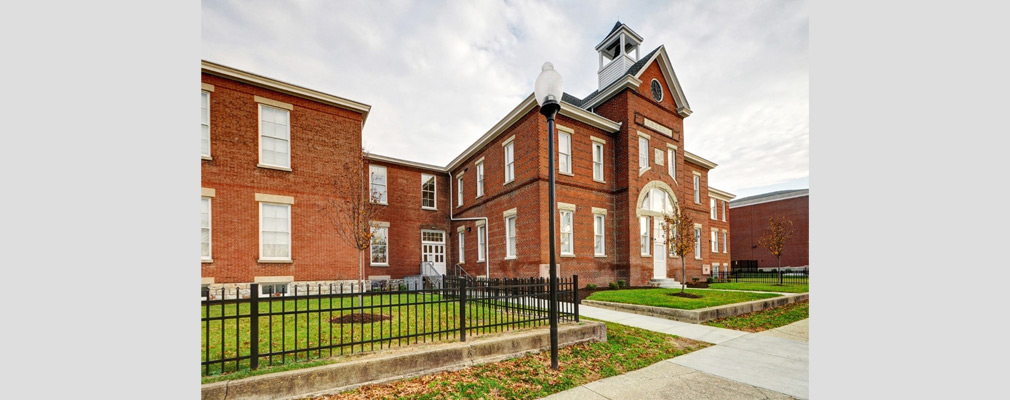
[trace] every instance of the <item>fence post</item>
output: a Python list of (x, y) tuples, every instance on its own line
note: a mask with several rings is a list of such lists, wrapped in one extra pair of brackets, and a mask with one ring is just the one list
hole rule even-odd
[(460, 319), (459, 323), (460, 327), (460, 341), (465, 343), (466, 339), (466, 281), (463, 277), (458, 279), (459, 285), (459, 295)]
[(574, 310), (575, 322), (580, 322), (579, 317), (579, 305), (581, 301), (579, 294), (578, 276), (576, 273), (573, 277), (572, 286), (573, 284), (573, 304)]
[(250, 286), (250, 338), (250, 369), (255, 371), (258, 367), (259, 324), (258, 322), (259, 312), (258, 287), (258, 283), (252, 283)]

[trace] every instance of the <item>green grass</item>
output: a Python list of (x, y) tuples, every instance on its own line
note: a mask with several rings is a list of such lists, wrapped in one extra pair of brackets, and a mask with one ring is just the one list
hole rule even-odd
[[(456, 301), (439, 303), (442, 299), (437, 295), (390, 294), (379, 296), (365, 296), (363, 312), (389, 315), (392, 319), (375, 323), (331, 324), (329, 319), (352, 313), (347, 309), (357, 304), (357, 297), (336, 299), (306, 300), (261, 300), (259, 310), (259, 354), (324, 346), (337, 346), (332, 349), (309, 350), (283, 356), (261, 357), (258, 370), (250, 371), (249, 360), (210, 364), (207, 368), (201, 367), (202, 383), (240, 378), (285, 370), (309, 367), (333, 362), (327, 358), (347, 354), (373, 351), (417, 343), (458, 340), (459, 307)], [(249, 355), (251, 346), (249, 342), (250, 318), (201, 321), (201, 361)], [(468, 303), (466, 319), (468, 327), (491, 322), (503, 323), (524, 317), (516, 314), (497, 312), (494, 307), (486, 307), (476, 303)], [(201, 306), (201, 318), (249, 314), (249, 303), (221, 305)], [(294, 311), (315, 310), (309, 314), (262, 316), (268, 312)], [(399, 337), (416, 334), (425, 336), (409, 338)], [(373, 343), (362, 343), (371, 340), (381, 340)], [(324, 311), (335, 307), (339, 311)], [(468, 331), (469, 336), (479, 332)], [(429, 304), (408, 304), (420, 302)]]
[(780, 286), (775, 283), (739, 282), (727, 282), (725, 283), (710, 283), (709, 287), (713, 289), (725, 289), (734, 290), (757, 291), (784, 292), (791, 293), (802, 293), (809, 292), (809, 284), (785, 284)]
[(326, 398), (332, 400), (356, 398), (397, 399), (535, 399), (576, 387), (593, 381), (639, 369), (661, 361), (709, 346), (704, 343), (618, 324), (606, 323), (608, 340), (604, 343), (586, 343), (565, 347), (559, 350), (559, 371), (550, 370), (550, 355), (547, 351), (514, 359), (467, 368), (457, 371), (413, 378), (383, 385), (370, 385)]
[(703, 297), (695, 299), (671, 296), (672, 293), (679, 293), (682, 289), (631, 289), (627, 290), (612, 290), (596, 292), (589, 296), (586, 300), (593, 300), (681, 309), (690, 310), (782, 296), (778, 294), (737, 292), (712, 290), (700, 290), (688, 289), (684, 292), (702, 296)]
[(704, 323), (707, 325), (717, 327), (752, 332), (757, 332), (775, 328), (789, 324), (798, 321), (809, 318), (809, 302), (805, 301), (764, 310), (757, 312), (746, 314), (711, 321)]

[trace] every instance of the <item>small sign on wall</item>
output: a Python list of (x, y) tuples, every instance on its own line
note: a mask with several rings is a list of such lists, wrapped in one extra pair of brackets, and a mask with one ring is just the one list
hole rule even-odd
[(703, 266), (702, 270), (703, 274), (708, 275), (710, 274), (710, 265), (703, 265), (702, 268)]

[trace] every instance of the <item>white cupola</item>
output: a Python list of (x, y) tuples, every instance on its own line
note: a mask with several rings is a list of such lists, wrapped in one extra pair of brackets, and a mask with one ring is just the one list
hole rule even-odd
[(639, 60), (639, 48), (643, 38), (622, 23), (618, 21), (612, 30), (595, 49), (599, 52), (599, 89), (601, 90), (622, 76), (633, 64)]

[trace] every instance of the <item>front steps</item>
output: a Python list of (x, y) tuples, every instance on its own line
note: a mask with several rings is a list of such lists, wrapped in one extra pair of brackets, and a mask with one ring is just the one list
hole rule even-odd
[(682, 284), (678, 281), (674, 279), (653, 279), (648, 283), (652, 286), (657, 286), (661, 288), (681, 288)]

